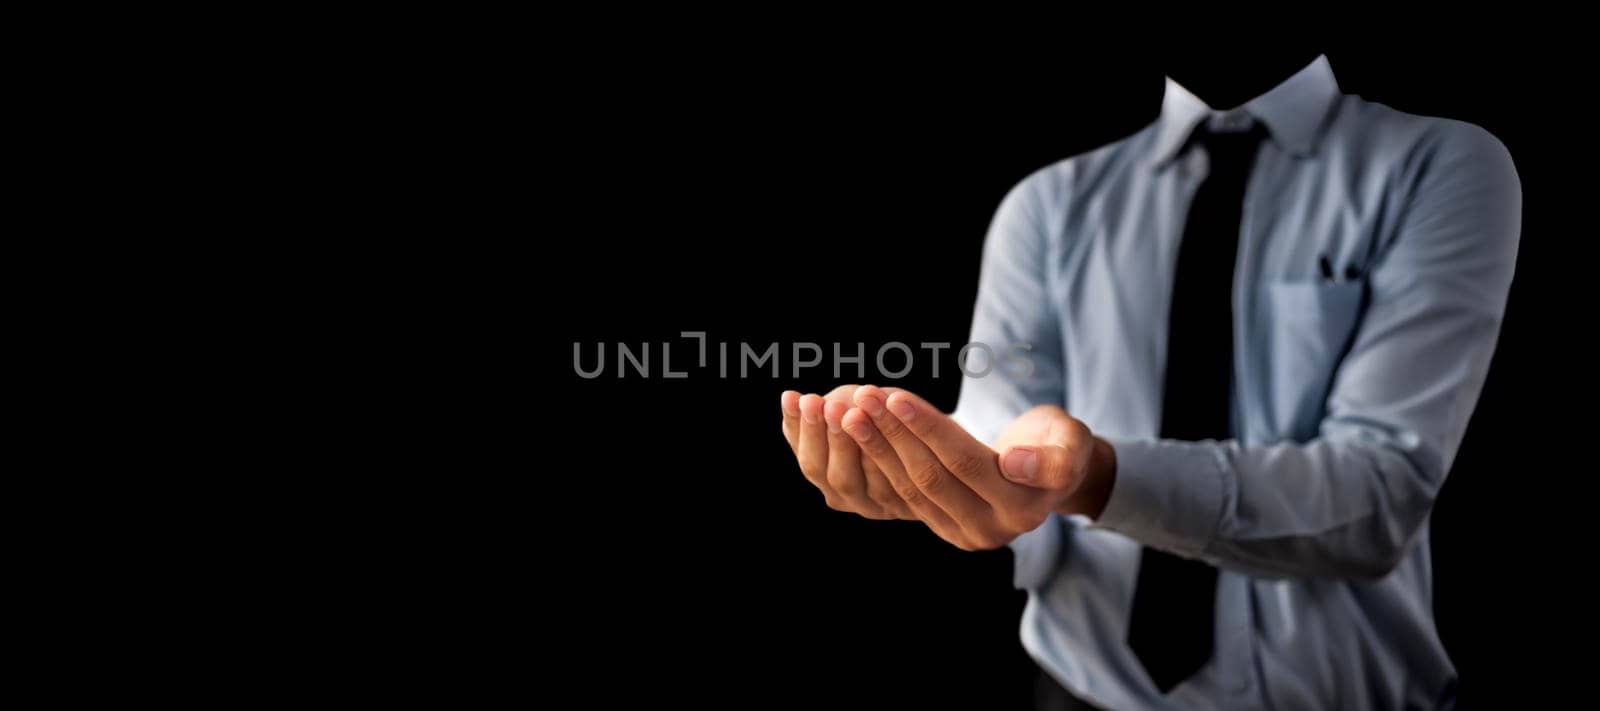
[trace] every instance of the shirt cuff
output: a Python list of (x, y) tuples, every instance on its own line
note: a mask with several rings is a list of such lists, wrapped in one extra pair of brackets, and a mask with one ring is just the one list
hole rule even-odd
[(1115, 450), (1117, 467), (1115, 482), (1106, 506), (1094, 525), (1119, 532), (1149, 546), (1189, 557), (1198, 557), (1213, 541), (1222, 512), (1229, 471), (1216, 444), (1172, 441), (1122, 441), (1106, 438)]
[(1018, 590), (1040, 589), (1050, 579), (1051, 575), (1060, 565), (1065, 535), (1069, 532), (1070, 523), (1058, 514), (1050, 514), (1039, 527), (1016, 538), (1009, 545), (1014, 554), (1014, 566), (1013, 585)]

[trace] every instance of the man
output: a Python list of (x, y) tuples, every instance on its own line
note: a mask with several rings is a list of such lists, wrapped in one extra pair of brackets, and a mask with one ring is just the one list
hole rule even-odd
[(1013, 548), (1016, 586), (1029, 592), (1021, 640), (1045, 673), (1038, 700), (1046, 708), (1436, 708), (1454, 703), (1455, 673), (1432, 620), (1428, 517), (1479, 395), (1499, 330), (1520, 234), (1520, 186), (1510, 158), (1498, 140), (1473, 125), (1407, 114), (1340, 93), (1327, 59), (1304, 57), (1249, 96), (1228, 93), (1251, 82), (1212, 83), (1217, 75), (1263, 76), (1282, 69), (1283, 57), (1246, 57), (1168, 79), (1160, 119), (1127, 139), (1046, 167), (1021, 181), (1001, 203), (987, 236), (971, 340), (999, 349), (1026, 343), (1030, 365), (966, 377), (956, 412), (948, 417), (909, 392), (845, 385), (826, 395), (783, 394), (783, 429), (805, 473), (834, 507), (874, 518), (915, 519), (963, 549)]

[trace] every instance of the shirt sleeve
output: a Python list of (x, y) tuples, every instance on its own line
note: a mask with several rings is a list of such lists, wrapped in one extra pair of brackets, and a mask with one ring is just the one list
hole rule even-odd
[(1367, 272), (1368, 304), (1352, 344), (1337, 370), (1315, 439), (1246, 448), (1237, 442), (1113, 441), (1119, 469), (1110, 500), (1095, 525), (1119, 531), (1145, 544), (1252, 575), (1267, 577), (1382, 577), (1402, 561), (1431, 510), (1479, 396), (1497, 339), (1518, 249), (1522, 191), (1510, 156), (1498, 141), (1482, 129), (1457, 122), (1443, 122), (1416, 155), (1408, 175), (1394, 187), (1404, 210), (1393, 233)]
[[(1060, 223), (1052, 217), (1064, 200), (1067, 177), (1065, 163), (1035, 172), (1015, 186), (1000, 203), (985, 238), (970, 344), (974, 344), (965, 367), (960, 397), (953, 418), (979, 440), (992, 444), (1013, 420), (1036, 405), (1065, 403), (1059, 315), (1051, 306), (1047, 267), (1052, 249), (1047, 225)], [(1014, 584), (1019, 590), (1038, 586), (1059, 563), (1064, 537), (1070, 534), (1070, 521), (1054, 514), (1040, 526), (1010, 543), (1015, 556)]]

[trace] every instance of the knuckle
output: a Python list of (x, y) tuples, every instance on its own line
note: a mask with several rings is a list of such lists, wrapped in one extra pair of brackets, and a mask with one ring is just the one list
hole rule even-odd
[(827, 473), (826, 480), (836, 492), (847, 497), (864, 494), (862, 482), (858, 478), (834, 468)]
[(851, 510), (840, 497), (829, 495), (825, 495), (825, 503), (827, 507), (833, 510), (841, 512), (850, 512)]
[(815, 482), (826, 482), (825, 469), (816, 462), (808, 458), (803, 458), (800, 462), (800, 467), (803, 474), (809, 479)]
[(975, 452), (965, 451), (952, 456), (949, 467), (951, 471), (965, 479), (977, 479), (983, 471), (986, 463), (985, 458)]
[(871, 457), (880, 470), (890, 470), (896, 468), (903, 468), (903, 464), (897, 451), (886, 441), (880, 438), (876, 438), (872, 443)]
[(892, 490), (873, 489), (868, 491), (868, 498), (881, 508), (887, 511), (893, 511), (899, 507), (902, 502), (893, 494)]
[(898, 422), (895, 418), (889, 417), (885, 417), (881, 421), (875, 420), (873, 423), (886, 438), (893, 441), (899, 441), (904, 439), (909, 435), (904, 426)]
[(859, 442), (853, 439), (851, 443), (855, 445), (860, 457), (863, 470), (870, 468), (875, 468), (879, 466), (878, 462), (886, 459), (885, 448), (879, 438), (875, 437), (865, 442)]
[(922, 494), (911, 482), (899, 482), (894, 485), (894, 491), (904, 504), (908, 506), (914, 506), (919, 504), (922, 499)]
[(944, 476), (944, 468), (941, 464), (930, 462), (921, 464), (913, 468), (909, 473), (913, 483), (920, 489), (930, 494), (934, 494), (940, 486)]
[[(871, 466), (862, 466), (863, 476), (877, 476), (887, 478), (887, 465), (894, 461), (891, 456), (876, 451), (866, 452), (867, 461), (871, 462)], [(882, 461), (885, 465), (878, 465)]]

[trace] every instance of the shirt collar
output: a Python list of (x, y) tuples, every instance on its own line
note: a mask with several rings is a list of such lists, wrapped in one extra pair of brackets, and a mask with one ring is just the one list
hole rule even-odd
[[(1288, 152), (1298, 156), (1314, 156), (1323, 121), (1340, 92), (1327, 58), (1323, 55), (1269, 91), (1245, 103), (1241, 108), (1253, 117), (1264, 123), (1273, 139)], [(1168, 77), (1157, 133), (1154, 158), (1158, 166), (1164, 165), (1176, 157), (1197, 124), (1211, 116), (1221, 113)]]

